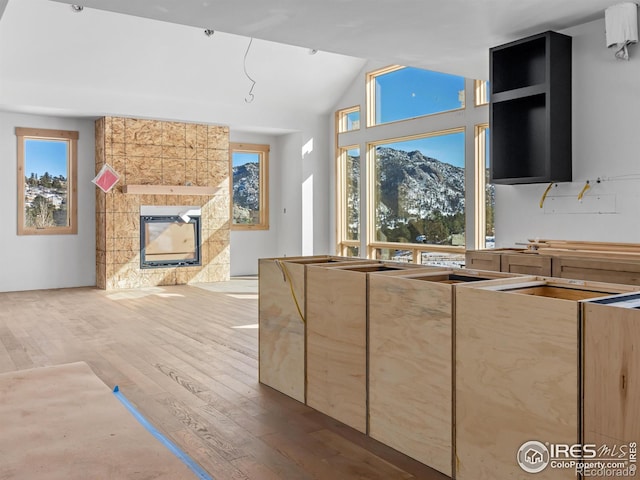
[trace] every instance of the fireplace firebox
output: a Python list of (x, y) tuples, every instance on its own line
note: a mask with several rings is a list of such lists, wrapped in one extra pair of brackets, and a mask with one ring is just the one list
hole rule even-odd
[(201, 233), (200, 216), (184, 213), (175, 215), (141, 215), (140, 220), (141, 229), (140, 234), (140, 268), (159, 268), (197, 266), (201, 265)]

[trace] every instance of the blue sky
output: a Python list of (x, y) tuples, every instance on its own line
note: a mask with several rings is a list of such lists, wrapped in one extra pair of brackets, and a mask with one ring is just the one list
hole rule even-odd
[(464, 168), (464, 132), (448, 134), (401, 142), (385, 144), (384, 146), (408, 152), (418, 150), (425, 155), (458, 167)]
[(232, 156), (232, 166), (235, 167), (249, 163), (259, 163), (259, 153), (254, 153), (234, 152)]
[(383, 123), (461, 108), (458, 92), (464, 91), (465, 81), (464, 77), (410, 67), (409, 67), (376, 77), (377, 109), (376, 113), (378, 123)]
[[(409, 67), (377, 77), (376, 91), (378, 96), (377, 122), (384, 123), (456, 109), (462, 106), (459, 99), (458, 92), (464, 89), (465, 78), (458, 76)], [(452, 134), (402, 142), (387, 145), (393, 148), (406, 151), (418, 150), (426, 155), (459, 167), (464, 167), (464, 133)]]
[(490, 130), (488, 127), (485, 132), (486, 132), (485, 145), (485, 158), (486, 168), (489, 168), (490, 164)]
[(66, 178), (67, 174), (67, 142), (63, 141), (56, 141), (29, 139), (25, 139), (25, 176), (29, 177), (32, 173), (36, 173), (39, 177), (47, 172), (52, 176), (57, 176), (61, 175)]

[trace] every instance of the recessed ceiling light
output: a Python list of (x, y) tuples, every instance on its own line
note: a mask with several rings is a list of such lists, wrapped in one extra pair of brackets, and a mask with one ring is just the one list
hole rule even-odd
[(75, 4), (71, 4), (70, 6), (73, 11), (77, 13), (82, 12), (84, 8), (82, 5)]

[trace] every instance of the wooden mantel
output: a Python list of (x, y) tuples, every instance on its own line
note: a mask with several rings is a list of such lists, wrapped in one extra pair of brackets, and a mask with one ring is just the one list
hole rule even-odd
[(182, 185), (133, 185), (124, 185), (121, 191), (125, 194), (140, 194), (163, 195), (214, 195), (218, 190), (218, 187)]

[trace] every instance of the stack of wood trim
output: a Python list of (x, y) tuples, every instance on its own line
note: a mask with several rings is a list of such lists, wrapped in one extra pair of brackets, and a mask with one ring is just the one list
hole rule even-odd
[(597, 256), (603, 258), (640, 260), (640, 244), (634, 243), (608, 242), (582, 241), (535, 239), (537, 240), (528, 239), (527, 251), (545, 255), (591, 256)]

